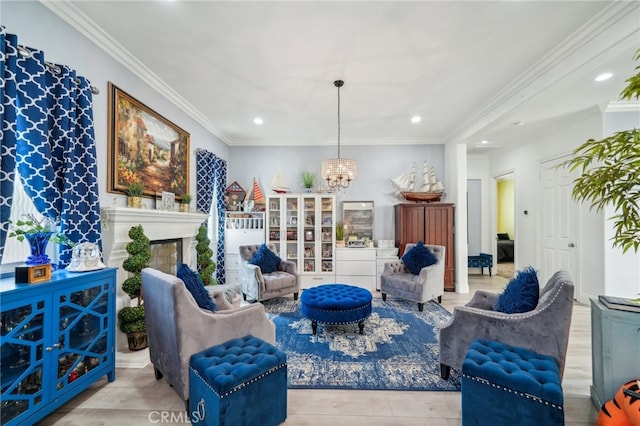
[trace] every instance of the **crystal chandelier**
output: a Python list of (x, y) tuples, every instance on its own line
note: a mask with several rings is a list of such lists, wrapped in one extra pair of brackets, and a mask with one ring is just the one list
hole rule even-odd
[(322, 177), (327, 183), (330, 189), (348, 188), (350, 184), (357, 176), (357, 164), (355, 160), (340, 158), (340, 89), (345, 83), (341, 80), (337, 80), (333, 83), (338, 89), (338, 153), (337, 158), (332, 158), (322, 161)]

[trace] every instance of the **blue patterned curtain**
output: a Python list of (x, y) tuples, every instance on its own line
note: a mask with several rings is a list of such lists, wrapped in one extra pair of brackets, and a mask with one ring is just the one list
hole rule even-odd
[[(0, 241), (4, 247), (13, 192), (14, 172), (16, 165), (23, 186), (39, 212), (46, 216), (60, 221), (61, 230), (74, 242), (93, 242), (101, 245), (99, 201), (91, 87), (88, 81), (64, 65), (55, 65), (45, 61), (43, 52), (18, 45), (17, 36), (6, 33), (4, 28), (0, 26), (0, 36), (2, 41), (0, 62), (2, 99), (2, 160), (0, 182), (3, 196), (0, 206), (2, 229)], [(68, 248), (61, 253), (59, 266), (64, 267), (70, 262), (71, 252)]]
[(224, 226), (226, 207), (225, 193), (227, 176), (227, 164), (225, 160), (218, 157), (211, 152), (204, 150), (198, 150), (196, 154), (197, 170), (197, 186), (196, 203), (198, 211), (209, 212), (215, 197), (217, 209), (217, 226), (216, 275), (217, 282), (220, 284), (225, 284), (224, 243), (225, 230)]

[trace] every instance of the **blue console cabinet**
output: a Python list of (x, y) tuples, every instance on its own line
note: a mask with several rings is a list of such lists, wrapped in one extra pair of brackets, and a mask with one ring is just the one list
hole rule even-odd
[(41, 419), (105, 375), (110, 382), (115, 380), (115, 314), (116, 268), (106, 268), (98, 271), (74, 273), (63, 270), (54, 272), (50, 281), (37, 284), (16, 284), (13, 278), (0, 279), (0, 302), (1, 306), (0, 323), (1, 340), (0, 363), (0, 424), (5, 425), (30, 425)]

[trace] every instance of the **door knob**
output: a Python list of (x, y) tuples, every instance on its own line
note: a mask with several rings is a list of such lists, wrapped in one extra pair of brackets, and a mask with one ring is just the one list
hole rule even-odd
[(574, 243), (570, 243), (569, 242), (568, 247), (573, 248), (575, 247), (575, 244)]

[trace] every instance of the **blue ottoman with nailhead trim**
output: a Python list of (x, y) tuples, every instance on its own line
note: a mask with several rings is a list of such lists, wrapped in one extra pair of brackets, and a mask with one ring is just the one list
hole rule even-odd
[(372, 296), (371, 292), (363, 288), (342, 284), (327, 284), (307, 289), (302, 292), (301, 299), (301, 311), (303, 315), (312, 321), (312, 326), (313, 334), (317, 334), (317, 323), (330, 324), (345, 324), (358, 323), (360, 335), (364, 332), (364, 320), (370, 316), (372, 309)]
[(482, 339), (475, 339), (470, 346), (462, 365), (461, 391), (462, 395), (462, 426), (479, 425), (495, 426), (499, 425), (538, 426), (564, 425), (563, 394), (559, 369), (555, 358), (537, 353), (531, 350)]
[(287, 414), (287, 373), (286, 354), (272, 345), (256, 337), (250, 335), (242, 338), (234, 339), (192, 355), (189, 370), (189, 416), (193, 425), (226, 425), (230, 426), (277, 425), (285, 421)]

